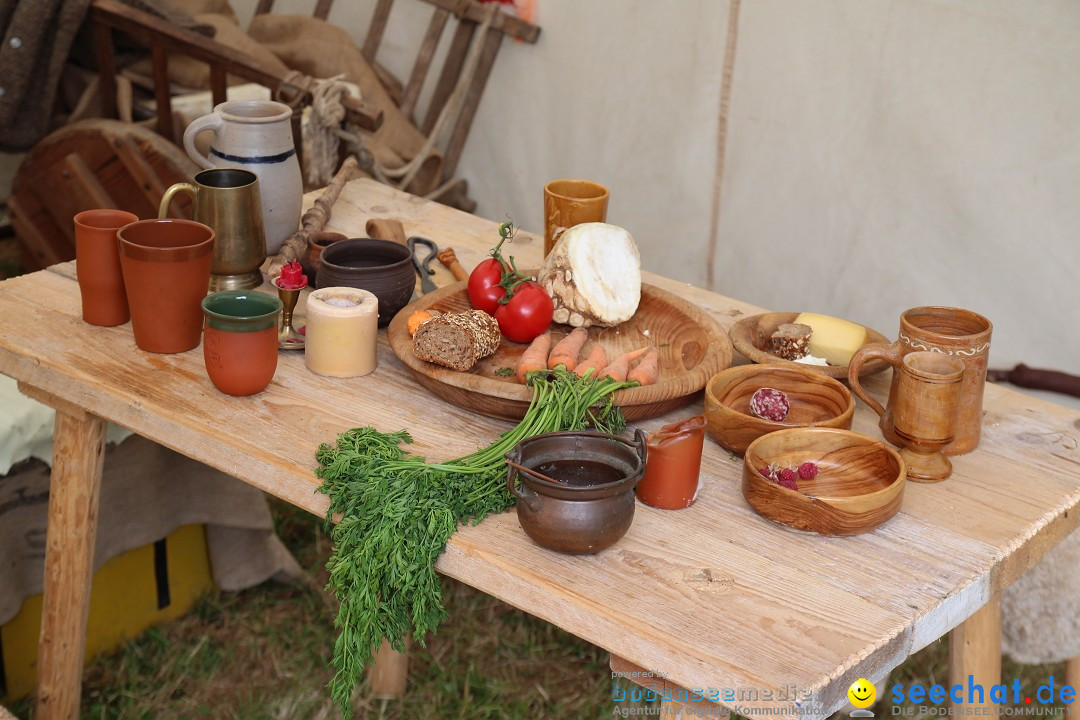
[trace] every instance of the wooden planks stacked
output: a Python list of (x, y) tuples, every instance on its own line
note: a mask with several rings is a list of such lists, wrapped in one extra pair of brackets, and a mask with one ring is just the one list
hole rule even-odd
[[(532, 545), (510, 512), (457, 532), (438, 564), (439, 570), (568, 630), (641, 668), (665, 673), (668, 682), (687, 688), (753, 691), (759, 700), (730, 702), (751, 716), (773, 717), (766, 708), (787, 708), (791, 703), (759, 698), (767, 690), (777, 694), (794, 684), (811, 716), (825, 715), (843, 704), (847, 687), (860, 676), (876, 681), (902, 660), (968, 618), (1076, 527), (1080, 515), (1080, 412), (988, 386), (983, 441), (978, 451), (956, 459), (953, 477), (938, 485), (908, 485), (901, 513), (873, 533), (851, 538), (827, 538), (799, 533), (764, 521), (746, 505), (739, 488), (740, 461), (709, 440), (705, 448), (701, 497), (692, 508), (671, 512), (639, 505), (634, 525), (619, 544), (597, 556), (565, 557)], [(350, 427), (369, 424), (387, 432), (408, 427), (417, 442), (412, 449), (434, 461), (458, 456), (492, 440), (509, 424), (459, 410), (419, 388), (380, 338), (378, 371), (361, 379), (337, 380), (310, 375), (300, 355), (284, 355), (269, 390), (251, 398), (224, 397), (208, 382), (199, 350), (175, 355), (153, 355), (136, 350), (128, 325), (101, 329), (81, 322), (72, 264), (0, 283), (0, 313), (11, 319), (0, 338), (0, 371), (202, 461), (320, 515), (327, 499), (316, 492), (314, 449)], [(408, 231), (454, 247), (467, 269), (484, 257), (496, 234), (496, 224), (362, 180), (348, 184), (335, 207), (331, 228), (356, 236), (369, 217), (398, 217)], [(681, 295), (712, 314), (725, 328), (758, 308), (646, 273), (646, 281)], [(520, 233), (511, 251), (522, 265), (538, 264), (542, 242), (534, 234)], [(876, 418), (860, 404), (852, 428), (877, 438)], [(700, 403), (641, 424), (647, 431), (700, 410)], [(435, 280), (440, 285), (453, 281), (441, 266)], [(884, 390), (885, 374), (873, 378), (877, 392)]]

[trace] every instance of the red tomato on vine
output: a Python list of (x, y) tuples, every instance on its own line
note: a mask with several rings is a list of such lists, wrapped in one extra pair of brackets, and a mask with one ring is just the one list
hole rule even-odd
[(493, 315), (498, 320), (502, 334), (514, 342), (527, 343), (548, 329), (553, 315), (554, 307), (550, 295), (531, 277), (518, 272), (511, 256), (509, 263), (502, 257), (501, 248), (504, 242), (513, 238), (514, 230), (512, 222), (499, 225), (500, 241), (491, 251), (491, 257), (478, 264), (469, 276), (467, 290), (469, 299), (473, 307)]
[(498, 306), (499, 300), (504, 296), (506, 291), (500, 284), (503, 277), (503, 268), (500, 260), (493, 257), (480, 262), (468, 277), (468, 294), (470, 302), (474, 308), (494, 315)]
[(528, 343), (547, 330), (552, 320), (554, 308), (551, 298), (540, 284), (530, 280), (517, 286), (512, 297), (504, 304), (499, 304), (495, 317), (504, 336), (515, 342)]

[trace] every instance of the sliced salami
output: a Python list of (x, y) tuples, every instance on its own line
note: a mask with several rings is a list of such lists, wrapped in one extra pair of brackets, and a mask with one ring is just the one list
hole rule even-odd
[(765, 388), (757, 389), (750, 401), (750, 410), (752, 414), (760, 418), (775, 422), (781, 422), (787, 417), (790, 408), (788, 398), (784, 392), (773, 388)]

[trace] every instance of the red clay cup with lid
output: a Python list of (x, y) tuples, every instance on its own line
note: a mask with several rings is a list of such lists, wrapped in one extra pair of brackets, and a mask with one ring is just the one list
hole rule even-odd
[(205, 325), (203, 342), (204, 360), (208, 375), (216, 388), (226, 394), (237, 396), (253, 395), (266, 389), (275, 374), (278, 358), (278, 339), (277, 324), (283, 305), (280, 299), (263, 293), (245, 290), (217, 292), (203, 298), (201, 304), (205, 317)]
[(139, 217), (129, 212), (112, 209), (91, 209), (74, 215), (76, 251), (76, 271), (81, 297), (83, 318), (87, 323), (102, 326), (116, 326), (127, 322), (130, 316), (119, 256), (117, 232), (121, 227), (137, 221)]
[(200, 302), (207, 294), (215, 234), (210, 227), (193, 221), (174, 219), (142, 220), (125, 226), (118, 231), (121, 263), (136, 344), (143, 350), (159, 353), (175, 353), (190, 350), (198, 346), (202, 332), (203, 314)]

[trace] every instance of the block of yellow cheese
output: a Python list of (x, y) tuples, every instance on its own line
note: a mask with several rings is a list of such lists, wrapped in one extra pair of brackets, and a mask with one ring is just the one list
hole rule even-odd
[(815, 356), (825, 358), (831, 366), (848, 366), (853, 354), (867, 342), (867, 331), (865, 327), (848, 321), (816, 313), (801, 313), (793, 322), (808, 325), (813, 329), (809, 342), (809, 353)]

